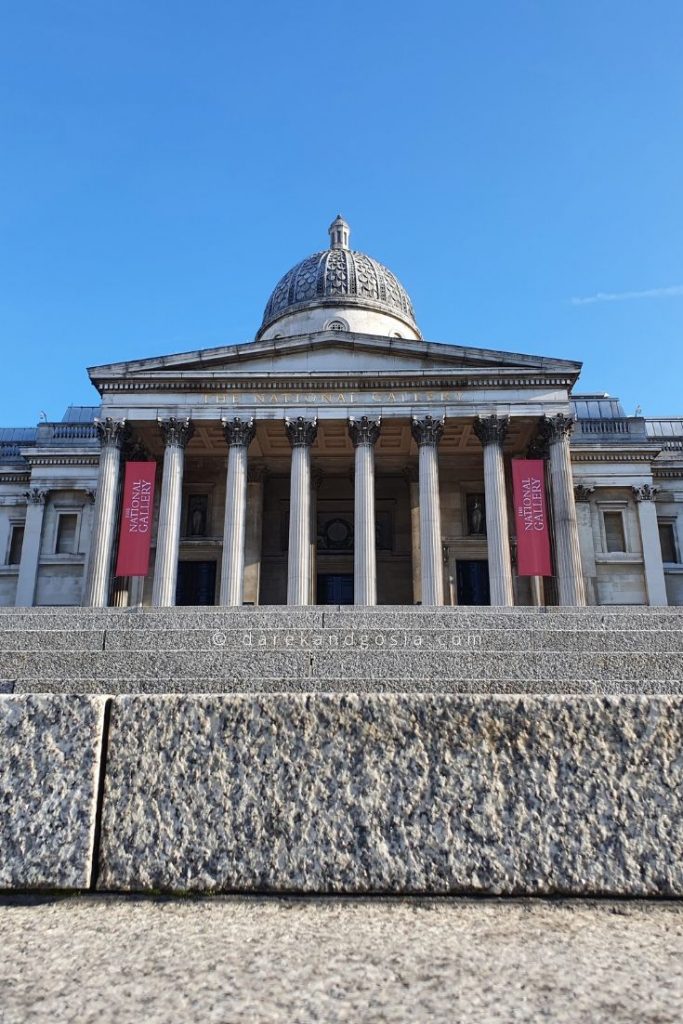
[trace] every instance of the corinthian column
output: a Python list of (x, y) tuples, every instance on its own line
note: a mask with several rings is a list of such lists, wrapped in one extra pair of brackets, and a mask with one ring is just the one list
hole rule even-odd
[(554, 530), (557, 571), (559, 604), (567, 606), (582, 606), (586, 604), (577, 519), (570, 458), (570, 437), (574, 420), (569, 416), (559, 414), (551, 418), (543, 418), (542, 430), (548, 441)]
[(354, 500), (354, 605), (377, 605), (376, 547), (375, 524), (375, 495), (374, 446), (380, 434), (381, 418), (373, 419), (363, 416), (357, 420), (350, 416), (348, 423), (349, 434), (355, 449)]
[(121, 450), (127, 434), (127, 425), (125, 419), (117, 420), (108, 417), (95, 422), (101, 446), (98, 481), (95, 504), (83, 606), (104, 607), (108, 604), (109, 585), (117, 515), (117, 504)]
[(490, 596), (491, 606), (510, 606), (514, 605), (505, 479), (503, 460), (503, 446), (510, 418), (493, 415), (485, 418), (476, 417), (473, 430), (483, 446), (484, 477)]
[(237, 418), (223, 421), (224, 434), (229, 448), (227, 472), (220, 600), (220, 605), (239, 606), (243, 603), (245, 550), (247, 480), (247, 454), (249, 445), (255, 434), (255, 425), (252, 417), (245, 421)]
[(311, 481), (310, 450), (317, 434), (317, 419), (285, 418), (285, 429), (292, 448), (288, 565), (287, 605), (306, 605), (310, 603), (311, 527)]
[(185, 447), (193, 435), (194, 428), (189, 418), (183, 420), (170, 418), (158, 421), (165, 445), (153, 585), (152, 604), (157, 607), (169, 607), (175, 605), (178, 567), (182, 503), (182, 485)]
[(420, 419), (413, 417), (411, 424), (412, 435), (418, 446), (419, 474), (420, 553), (421, 557), (421, 597), (423, 605), (435, 606), (444, 604), (441, 521), (438, 463), (438, 445), (443, 435), (444, 419), (427, 416)]
[(662, 556), (662, 552), (656, 513), (655, 500), (657, 489), (649, 484), (632, 488), (637, 506), (641, 537), (648, 602), (650, 606), (667, 606), (668, 602)]

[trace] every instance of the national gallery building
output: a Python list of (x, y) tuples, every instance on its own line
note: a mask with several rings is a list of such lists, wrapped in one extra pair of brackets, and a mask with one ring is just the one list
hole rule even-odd
[[(63, 421), (0, 430), (0, 605), (258, 605), (679, 605), (683, 604), (683, 417), (652, 419), (626, 415), (617, 398), (576, 392), (581, 365), (574, 361), (424, 341), (405, 289), (384, 265), (349, 247), (349, 225), (339, 216), (329, 228), (329, 247), (300, 261), (276, 284), (253, 342), (93, 367), (88, 371), (101, 404), (68, 409)], [(521, 575), (512, 477), (514, 459), (542, 460), (551, 561), (550, 575)], [(126, 465), (147, 463), (154, 494), (144, 521), (150, 553), (145, 575), (117, 575)]]

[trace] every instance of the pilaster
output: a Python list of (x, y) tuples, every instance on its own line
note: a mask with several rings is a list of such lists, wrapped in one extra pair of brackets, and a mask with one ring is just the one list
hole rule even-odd
[(649, 606), (667, 606), (668, 603), (656, 511), (655, 500), (658, 489), (648, 484), (631, 488), (637, 504), (643, 554), (644, 567)]

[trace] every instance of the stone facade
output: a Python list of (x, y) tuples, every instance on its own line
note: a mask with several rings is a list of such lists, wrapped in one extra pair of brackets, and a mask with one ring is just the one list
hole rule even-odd
[[(342, 604), (683, 605), (683, 416), (660, 420), (626, 415), (617, 398), (576, 393), (579, 362), (422, 341), (406, 291), (384, 266), (348, 248), (349, 226), (339, 218), (330, 226), (331, 248), (299, 264), (280, 281), (269, 301), (255, 342), (89, 369), (101, 404), (69, 409), (61, 422), (0, 430), (0, 605)], [(543, 580), (518, 575), (510, 461), (529, 456), (546, 458), (554, 575)], [(145, 579), (113, 577), (124, 465), (130, 458), (156, 461), (157, 477), (150, 569)]]

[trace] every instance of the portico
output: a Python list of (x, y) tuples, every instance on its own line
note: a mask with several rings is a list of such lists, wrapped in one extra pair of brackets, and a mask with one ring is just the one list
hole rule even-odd
[[(530, 581), (515, 577), (509, 462), (550, 433), (569, 410), (568, 395), (579, 369), (575, 363), (402, 340), (329, 332), (248, 345), (137, 363), (94, 368), (90, 373), (103, 398), (102, 441), (109, 445), (119, 423), (159, 465), (153, 570), (142, 587), (141, 601), (154, 603), (301, 604), (352, 601), (358, 605), (422, 603), (436, 606), (476, 600), (470, 591), (478, 579), (492, 604), (533, 603)], [(557, 582), (561, 603), (583, 604), (570, 554), (578, 546), (573, 498), (561, 475), (547, 475), (563, 561)], [(116, 491), (123, 461), (102, 459), (98, 492), (106, 497)], [(103, 532), (91, 555), (94, 565), (110, 565), (115, 536)], [(345, 370), (332, 375), (324, 369), (331, 358)], [(564, 444), (561, 429), (554, 445)]]

